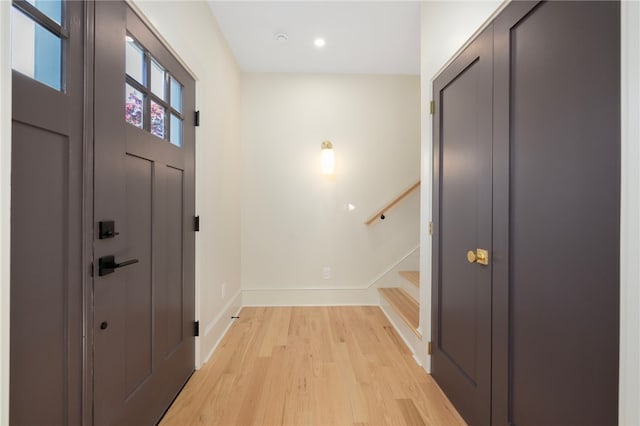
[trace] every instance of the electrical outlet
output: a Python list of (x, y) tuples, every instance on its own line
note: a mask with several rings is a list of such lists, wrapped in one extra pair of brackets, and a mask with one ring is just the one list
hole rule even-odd
[(227, 284), (226, 283), (222, 283), (221, 288), (221, 298), (224, 299), (225, 299), (226, 295), (226, 288)]
[(322, 278), (326, 280), (330, 279), (332, 278), (332, 274), (331, 267), (327, 266), (326, 266), (322, 268)]

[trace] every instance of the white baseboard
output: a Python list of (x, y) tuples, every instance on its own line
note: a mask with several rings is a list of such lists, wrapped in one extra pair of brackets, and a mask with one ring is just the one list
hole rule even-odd
[(364, 305), (369, 306), (374, 306), (379, 304), (376, 288), (361, 288), (359, 289), (246, 289), (242, 290), (242, 306), (360, 306)]
[(207, 362), (233, 323), (232, 316), (236, 316), (242, 307), (241, 300), (241, 291), (238, 291), (229, 301), (225, 307), (221, 310), (220, 314), (207, 324), (204, 332), (200, 337), (200, 354), (207, 354), (203, 357), (200, 357), (195, 368), (200, 368), (202, 364)]

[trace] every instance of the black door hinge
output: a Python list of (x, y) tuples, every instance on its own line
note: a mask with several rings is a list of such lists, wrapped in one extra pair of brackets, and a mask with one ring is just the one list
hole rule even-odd
[(194, 116), (194, 124), (196, 127), (200, 126), (200, 111), (198, 110), (199, 111), (195, 111)]
[(200, 220), (199, 216), (195, 216), (194, 219), (194, 231), (196, 232), (200, 231)]
[(199, 321), (194, 321), (194, 336), (197, 337), (200, 335), (199, 332)]

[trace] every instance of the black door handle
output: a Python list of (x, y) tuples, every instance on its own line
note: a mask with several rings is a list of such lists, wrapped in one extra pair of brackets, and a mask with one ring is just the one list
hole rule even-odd
[(115, 256), (104, 256), (99, 259), (99, 268), (98, 275), (101, 276), (107, 275), (114, 272), (115, 269), (131, 265), (139, 262), (139, 259), (133, 259), (118, 263), (115, 262)]

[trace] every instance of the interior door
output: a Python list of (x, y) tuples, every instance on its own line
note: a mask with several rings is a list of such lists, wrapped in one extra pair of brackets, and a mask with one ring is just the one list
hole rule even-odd
[(76, 1), (14, 1), (12, 7), (12, 93), (11, 242), (11, 293), (9, 417), (11, 425), (79, 425), (82, 421), (82, 284), (83, 268), (81, 260), (83, 140), (83, 80), (84, 4)]
[(434, 344), (432, 359), (432, 375), (452, 401), (466, 421), (475, 425), (487, 425), (490, 421), (491, 339), (491, 263), (478, 249), (491, 253), (492, 145), (492, 27), (481, 34), (434, 82), (435, 117), (434, 138), (434, 215), (432, 308), (434, 317), (432, 336)]
[(494, 416), (496, 425), (612, 425), (618, 423), (619, 247), (620, 187), (620, 4), (614, 1), (554, 2), (514, 2), (496, 19), (495, 24), (494, 197), (494, 289)]
[(194, 369), (194, 260), (195, 240), (193, 227), (194, 207), (194, 124), (195, 84), (193, 79), (128, 6), (123, 1), (103, 1), (95, 4), (95, 157), (94, 210), (95, 214), (94, 267), (94, 424), (151, 425), (158, 421)]

